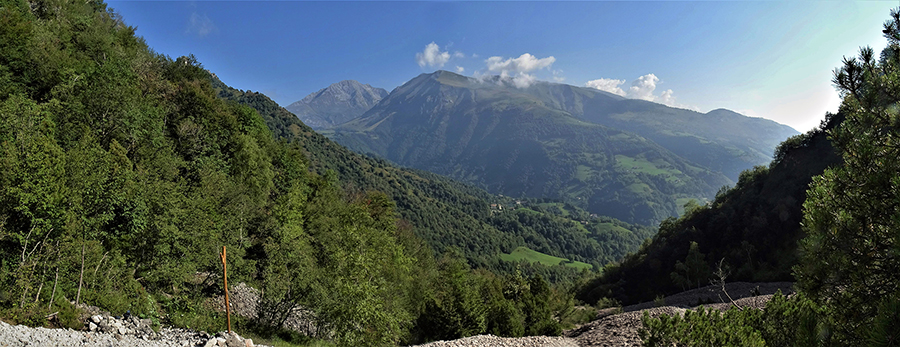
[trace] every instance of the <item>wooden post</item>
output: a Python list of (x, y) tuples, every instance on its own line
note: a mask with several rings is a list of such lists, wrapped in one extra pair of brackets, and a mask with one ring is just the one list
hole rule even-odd
[(224, 281), (225, 295), (225, 299), (227, 319), (227, 326), (228, 332), (230, 335), (231, 331), (230, 316), (230, 311), (229, 294), (227, 282), (227, 271), (226, 252), (226, 248), (227, 247), (223, 246), (223, 250), (221, 254), (221, 258), (223, 266)]
[(84, 240), (82, 240), (81, 265), (78, 288), (76, 296), (76, 304), (77, 306), (80, 302), (80, 294), (82, 287), (83, 283), (84, 263), (85, 251), (85, 247)]

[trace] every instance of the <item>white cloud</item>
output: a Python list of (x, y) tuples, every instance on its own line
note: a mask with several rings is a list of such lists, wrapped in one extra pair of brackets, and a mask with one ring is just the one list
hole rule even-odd
[[(491, 76), (491, 72), (500, 74), (500, 82), (507, 82), (511, 83), (518, 88), (527, 88), (537, 81), (537, 77), (530, 72), (542, 69), (549, 69), (555, 61), (555, 57), (551, 56), (544, 58), (538, 58), (528, 53), (525, 53), (517, 58), (509, 58), (505, 59), (499, 56), (492, 56), (485, 60), (487, 73), (483, 73), (479, 71), (474, 72), (477, 78), (486, 78)], [(562, 81), (562, 77), (558, 76), (558, 72), (554, 71), (554, 79), (558, 81)]]
[(457, 73), (461, 74), (464, 73), (465, 69), (464, 68), (460, 66), (456, 66), (456, 69)]
[(632, 99), (640, 99), (663, 104), (668, 106), (695, 110), (699, 110), (695, 107), (676, 103), (676, 98), (672, 89), (668, 89), (657, 95), (654, 93), (660, 80), (656, 75), (651, 73), (641, 76), (632, 82), (630, 86), (626, 91), (619, 87), (627, 81), (625, 80), (602, 78), (586, 82), (585, 86), (605, 91)]
[(424, 52), (416, 53), (416, 59), (419, 66), (423, 68), (427, 65), (431, 67), (442, 67), (450, 58), (450, 53), (447, 51), (441, 52), (439, 46), (433, 42), (425, 46)]
[(217, 28), (209, 17), (205, 14), (201, 15), (193, 11), (190, 18), (189, 17), (187, 28), (185, 33), (190, 34), (194, 34), (200, 37), (204, 37), (218, 30)]
[(512, 79), (514, 85), (518, 88), (522, 89), (527, 88), (531, 85), (536, 81), (536, 77), (533, 75), (523, 73), (519, 73), (514, 77)]
[(663, 103), (663, 104), (672, 106), (676, 105), (675, 102), (675, 97), (673, 96), (673, 92), (670, 88), (660, 94), (660, 96), (656, 98), (658, 102)]
[(563, 76), (562, 75), (563, 71), (561, 70), (553, 70), (553, 80), (558, 83), (561, 83), (565, 81), (565, 77)]
[(464, 58), (465, 56), (465, 54), (459, 51), (456, 51), (453, 55), (453, 57), (458, 58)]
[[(659, 78), (652, 73), (640, 77), (636, 80), (632, 82), (632, 86), (627, 90), (626, 95), (627, 97), (635, 99), (641, 99), (649, 101), (655, 101), (656, 97), (652, 94), (656, 87), (657, 82), (659, 82)], [(671, 98), (671, 93), (668, 94)]]
[(555, 57), (551, 56), (539, 59), (529, 53), (525, 53), (517, 58), (510, 58), (505, 60), (501, 57), (497, 56), (492, 56), (486, 60), (488, 70), (494, 72), (513, 72), (528, 73), (540, 69), (549, 67), (556, 61)]
[(593, 88), (611, 93), (622, 96), (625, 96), (625, 92), (618, 86), (625, 83), (625, 80), (610, 79), (604, 78), (589, 81), (584, 85), (587, 87)]

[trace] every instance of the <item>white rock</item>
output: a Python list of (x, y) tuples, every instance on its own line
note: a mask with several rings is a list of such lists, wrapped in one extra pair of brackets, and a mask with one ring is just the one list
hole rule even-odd
[(100, 315), (95, 315), (91, 317), (91, 319), (93, 322), (94, 323), (98, 323), (102, 320), (102, 316)]
[(210, 338), (204, 345), (204, 347), (213, 347), (217, 345), (218, 339), (214, 338)]
[(89, 322), (89, 329), (90, 331), (94, 331), (99, 327), (94, 323), (96, 322)]
[(120, 326), (117, 330), (120, 335), (125, 335), (127, 331), (125, 328)]

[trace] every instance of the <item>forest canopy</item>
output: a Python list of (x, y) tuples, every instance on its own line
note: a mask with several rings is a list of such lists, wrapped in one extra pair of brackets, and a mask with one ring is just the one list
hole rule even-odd
[[(5, 1), (0, 5), (0, 242), (0, 317), (11, 322), (44, 326), (46, 313), (61, 310), (61, 324), (79, 328), (74, 302), (98, 306), (115, 314), (129, 313), (163, 324), (223, 331), (222, 314), (203, 305), (206, 300), (221, 294), (219, 250), (227, 246), (230, 283), (245, 282), (261, 290), (264, 310), (240, 324), (261, 334), (278, 329), (288, 311), (301, 306), (312, 312), (319, 337), (343, 345), (374, 345), (408, 343), (486, 333), (511, 336), (558, 333), (563, 323), (558, 319), (572, 302), (540, 276), (508, 271), (506, 276), (475, 269), (451, 244), (436, 257), (428, 244), (398, 214), (395, 199), (375, 189), (348, 189), (333, 170), (313, 171), (307, 151), (299, 141), (275, 137), (259, 111), (232, 100), (222, 99), (200, 63), (192, 55), (175, 59), (153, 52), (118, 15), (101, 2)], [(474, 220), (473, 226), (488, 228), (486, 223)]]

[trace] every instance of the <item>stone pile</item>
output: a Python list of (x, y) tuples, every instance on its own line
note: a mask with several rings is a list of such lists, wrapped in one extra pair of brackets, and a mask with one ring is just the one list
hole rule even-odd
[[(110, 347), (114, 346), (129, 347), (251, 347), (256, 346), (251, 339), (245, 339), (234, 333), (230, 334), (222, 332), (212, 336), (206, 333), (185, 329), (162, 328), (159, 332), (148, 333), (144, 327), (143, 321), (136, 324), (125, 319), (100, 315), (95, 321), (96, 314), (89, 319), (85, 330), (34, 328), (18, 325), (12, 326), (0, 320), (0, 346), (9, 347), (42, 346), (77, 347)], [(94, 330), (90, 330), (93, 323)]]
[[(248, 318), (253, 319), (257, 317), (257, 311), (260, 306), (260, 291), (241, 282), (231, 287), (229, 301), (230, 301), (232, 313), (238, 315)], [(307, 336), (316, 336), (318, 330), (315, 324), (315, 317), (313, 312), (302, 307), (295, 307), (289, 314), (281, 328), (294, 331)], [(224, 296), (220, 296), (215, 299), (216, 303), (215, 309), (221, 311), (225, 311)]]

